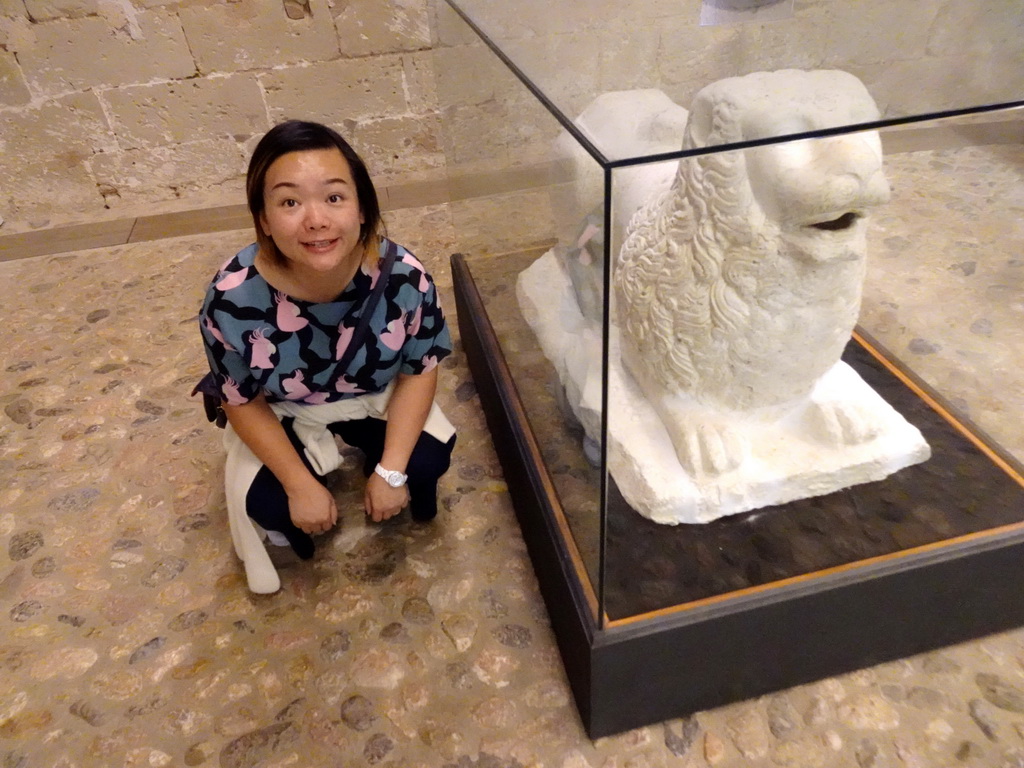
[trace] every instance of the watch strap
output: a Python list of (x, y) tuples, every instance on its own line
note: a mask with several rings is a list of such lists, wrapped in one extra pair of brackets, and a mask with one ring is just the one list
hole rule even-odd
[(378, 463), (375, 467), (374, 472), (385, 480), (391, 487), (396, 488), (400, 487), (406, 483), (407, 479), (407, 475), (396, 470), (388, 470)]

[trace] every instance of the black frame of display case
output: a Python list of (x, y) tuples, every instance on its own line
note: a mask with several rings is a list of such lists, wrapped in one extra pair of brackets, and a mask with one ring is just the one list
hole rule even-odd
[(596, 738), (1024, 625), (1024, 600), (1019, 585), (1024, 579), (1024, 522), (1014, 524), (828, 570), (614, 622), (599, 621), (600, 604), (590, 584), (509, 369), (464, 256), (456, 253), (451, 261), (461, 339), (546, 606), (581, 719), (590, 738)]

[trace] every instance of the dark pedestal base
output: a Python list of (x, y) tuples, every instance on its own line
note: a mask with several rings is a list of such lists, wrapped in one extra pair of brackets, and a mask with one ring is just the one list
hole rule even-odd
[[(993, 475), (1000, 487), (991, 489), (1009, 511), (1005, 524), (793, 577), (666, 607), (651, 613), (617, 607), (615, 621), (602, 614), (569, 537), (564, 515), (506, 363), (464, 258), (455, 254), (452, 263), (461, 339), (498, 452), (582, 720), (590, 737), (595, 738), (1023, 625), (1024, 605), (1019, 586), (1024, 576), (1024, 493), (1016, 466), (1002, 467)], [(931, 482), (945, 483), (941, 493), (953, 498), (962, 484), (977, 480), (954, 471), (934, 473)], [(614, 490), (608, 489), (606, 503), (614, 501)]]

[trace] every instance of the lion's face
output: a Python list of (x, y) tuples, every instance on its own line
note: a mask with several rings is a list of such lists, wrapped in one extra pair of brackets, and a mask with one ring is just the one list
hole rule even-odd
[(873, 131), (821, 139), (797, 141), (749, 150), (746, 155), (747, 172), (754, 198), (765, 219), (778, 227), (781, 244), (787, 255), (803, 261), (818, 263), (863, 259), (865, 254), (865, 218), (873, 208), (886, 202), (890, 197), (889, 186), (883, 173), (881, 144), (877, 133)]

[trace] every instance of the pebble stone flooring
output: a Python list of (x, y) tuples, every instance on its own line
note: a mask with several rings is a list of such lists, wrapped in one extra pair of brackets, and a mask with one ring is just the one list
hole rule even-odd
[[(241, 230), (2, 262), (6, 315), (0, 342), (0, 768), (379, 766), (410, 768), (654, 768), (668, 766), (839, 768), (1024, 767), (1024, 630), (1009, 632), (591, 742), (580, 725), (462, 351), (445, 362), (441, 404), (461, 430), (454, 465), (441, 484), (442, 513), (434, 525), (367, 524), (359, 508), (354, 456), (339, 473), (336, 487), (343, 519), (308, 563), (276, 550), (285, 588), (273, 596), (251, 596), (229, 543), (220, 477), (219, 435), (186, 394), (205, 369), (194, 317), (206, 282), (221, 262), (251, 239)], [(979, 247), (976, 259), (938, 251), (943, 276), (979, 285), (964, 343), (939, 340), (910, 328), (899, 306), (874, 308), (920, 355), (961, 373), (963, 398), (992, 372), (1019, 368), (1020, 350), (1003, 328), (1020, 326), (1021, 266), (986, 257), (980, 225), (968, 232)], [(428, 263), (453, 313), (447, 255), (457, 248), (450, 209), (445, 205), (392, 212), (388, 228)], [(1020, 253), (1021, 148), (973, 157), (918, 153), (897, 168), (896, 187), (942, 164), (991, 165), (1017, 198), (999, 197), (1018, 218), (1007, 242)], [(972, 413), (1013, 420), (1006, 430), (1019, 430), (1020, 403), (978, 396)], [(996, 192), (965, 194), (963, 188), (942, 205), (969, 218)], [(1001, 355), (991, 367), (978, 356), (987, 348)], [(884, 284), (895, 291), (909, 274)]]

